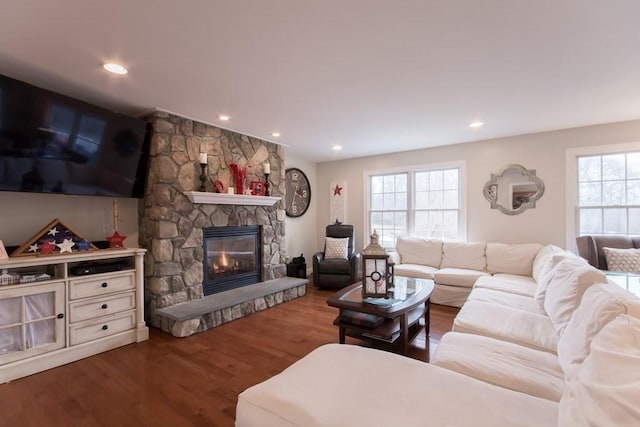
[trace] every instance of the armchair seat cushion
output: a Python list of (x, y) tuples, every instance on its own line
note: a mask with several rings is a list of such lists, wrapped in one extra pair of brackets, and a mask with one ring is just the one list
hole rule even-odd
[(328, 259), (318, 262), (318, 272), (322, 274), (340, 274), (351, 275), (351, 264), (349, 260), (345, 259)]

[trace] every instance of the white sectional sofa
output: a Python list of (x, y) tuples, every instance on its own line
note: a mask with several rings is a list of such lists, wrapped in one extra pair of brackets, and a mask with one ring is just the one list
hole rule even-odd
[[(479, 242), (463, 243), (408, 237), (398, 237), (395, 250), (391, 253), (396, 275), (429, 279), (434, 279), (435, 287), (431, 300), (434, 304), (462, 307), (478, 278), (494, 275), (504, 276), (510, 280), (515, 276), (514, 280), (528, 280), (535, 284), (531, 279), (534, 262), (543, 244), (508, 244)], [(561, 249), (551, 246), (547, 246), (556, 250)]]
[(430, 364), (382, 351), (350, 345), (331, 344), (320, 347), (278, 375), (243, 392), (239, 397), (236, 422), (237, 426), (477, 426), (640, 426), (640, 299), (606, 279), (602, 273), (574, 255), (548, 245), (538, 249), (531, 266), (531, 277), (507, 274), (483, 275), (474, 285), (468, 299), (456, 317), (452, 331), (443, 337)]

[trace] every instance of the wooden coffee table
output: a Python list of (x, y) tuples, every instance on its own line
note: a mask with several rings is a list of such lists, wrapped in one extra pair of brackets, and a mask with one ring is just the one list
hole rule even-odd
[(409, 343), (417, 336), (421, 329), (419, 319), (424, 316), (425, 331), (428, 342), (429, 330), (429, 299), (434, 287), (433, 280), (411, 278), (396, 276), (394, 280), (395, 289), (389, 299), (372, 299), (368, 298), (363, 301), (362, 294), (361, 281), (342, 289), (327, 299), (327, 304), (340, 310), (339, 314), (333, 322), (339, 329), (339, 342), (344, 345), (346, 335), (371, 342), (382, 347), (396, 348), (403, 354), (407, 354)]

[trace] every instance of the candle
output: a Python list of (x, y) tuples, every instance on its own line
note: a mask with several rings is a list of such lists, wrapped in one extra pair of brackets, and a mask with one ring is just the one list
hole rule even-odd
[(270, 163), (266, 162), (264, 164), (264, 173), (266, 174), (270, 174)]
[(207, 164), (208, 162), (207, 157), (207, 153), (200, 153), (199, 158), (199, 163), (202, 164)]
[(228, 187), (228, 194), (235, 194), (235, 188), (233, 187)]

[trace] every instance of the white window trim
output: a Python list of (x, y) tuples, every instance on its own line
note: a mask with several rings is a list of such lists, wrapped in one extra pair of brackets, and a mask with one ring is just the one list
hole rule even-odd
[[(460, 187), (460, 205), (459, 212), (460, 216), (459, 227), (459, 240), (463, 242), (467, 242), (467, 189), (468, 185), (467, 181), (466, 160), (423, 164), (406, 167), (397, 167), (373, 170), (367, 170), (363, 171), (363, 187), (365, 190), (365, 207), (363, 217), (364, 230), (363, 237), (363, 247), (368, 246), (372, 230), (369, 222), (370, 200), (370, 175), (376, 175), (393, 174), (407, 172), (411, 174), (421, 171), (454, 168), (458, 168), (460, 171), (459, 179)], [(413, 195), (413, 179), (408, 179), (408, 189)], [(411, 196), (412, 205), (408, 207), (408, 212), (414, 211), (415, 198)]]
[(577, 251), (575, 240), (578, 234), (577, 226), (578, 222), (577, 218), (578, 210), (576, 209), (578, 194), (577, 158), (581, 156), (613, 154), (636, 151), (640, 150), (640, 142), (633, 142), (631, 143), (613, 144), (572, 148), (566, 150), (565, 163), (565, 169), (566, 173), (565, 180), (566, 185), (565, 190), (565, 212), (566, 216), (565, 223), (566, 229), (565, 234), (566, 244), (566, 248), (575, 252)]

